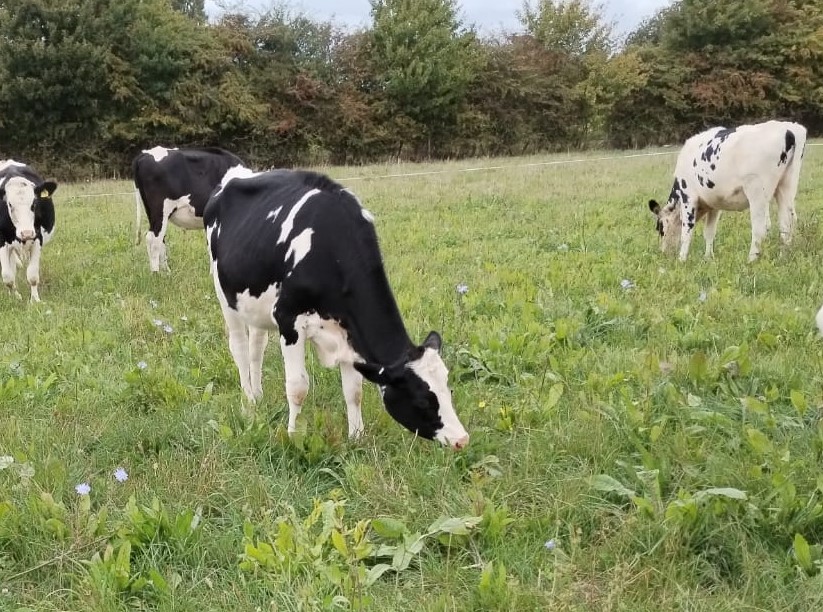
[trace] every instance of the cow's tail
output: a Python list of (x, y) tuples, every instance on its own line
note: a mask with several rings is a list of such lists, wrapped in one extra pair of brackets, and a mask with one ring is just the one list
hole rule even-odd
[(141, 240), (140, 234), (142, 214), (143, 202), (137, 185), (135, 184), (134, 192), (135, 202), (135, 245), (139, 245)]

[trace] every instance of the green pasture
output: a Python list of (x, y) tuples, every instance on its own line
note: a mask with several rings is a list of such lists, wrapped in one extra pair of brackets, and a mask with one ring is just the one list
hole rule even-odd
[[(41, 305), (0, 295), (0, 610), (173, 610), (177, 611), (442, 610), (814, 610), (823, 607), (823, 346), (813, 319), (823, 300), (823, 147), (808, 147), (797, 201), (798, 231), (788, 250), (778, 244), (776, 214), (760, 262), (746, 264), (750, 238), (748, 214), (729, 213), (720, 218), (714, 261), (705, 261), (699, 234), (684, 265), (661, 254), (646, 200), (668, 195), (675, 154), (612, 160), (617, 152), (433, 164), (330, 168), (374, 214), (388, 274), (411, 337), (421, 342), (431, 328), (442, 332), (456, 409), (472, 438), (467, 449), (456, 453), (411, 435), (384, 413), (375, 387), (364, 389), (365, 438), (350, 443), (338, 373), (308, 359), (312, 386), (303, 411), (305, 432), (289, 441), (282, 363), (276, 341), (269, 344), (264, 367), (264, 397), (252, 422), (243, 417), (239, 384), (210, 277), (203, 233), (169, 229), (170, 275), (150, 275), (144, 240), (135, 247), (133, 198), (128, 180), (61, 185), (56, 193), (57, 231), (42, 256)], [(112, 477), (118, 467), (128, 472), (124, 483)], [(80, 483), (91, 485), (87, 496), (75, 492)], [(437, 174), (377, 178), (430, 171)], [(537, 165), (584, 158), (584, 162)]]

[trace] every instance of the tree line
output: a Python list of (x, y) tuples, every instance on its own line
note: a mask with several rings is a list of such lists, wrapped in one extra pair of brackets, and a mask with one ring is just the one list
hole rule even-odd
[(516, 154), (603, 146), (624, 148), (678, 142), (706, 127), (785, 117), (805, 123), (812, 135), (823, 134), (823, 3), (818, 0), (675, 0), (621, 40), (600, 7), (585, 0), (523, 0), (515, 30), (484, 35), (462, 21), (457, 0), (371, 0), (371, 24), (355, 31), (278, 6), (259, 16), (233, 10), (207, 21), (203, 0), (0, 0), (0, 156), (26, 160), (53, 174), (73, 178), (124, 173), (137, 150), (154, 145), (223, 145), (257, 167)]

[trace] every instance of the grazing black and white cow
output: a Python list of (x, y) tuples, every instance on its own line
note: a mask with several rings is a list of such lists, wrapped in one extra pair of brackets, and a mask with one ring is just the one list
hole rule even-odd
[(218, 148), (208, 148), (170, 149), (158, 146), (142, 152), (133, 160), (132, 168), (135, 186), (136, 244), (140, 242), (140, 204), (142, 200), (149, 223), (149, 231), (145, 234), (151, 272), (169, 271), (165, 243), (165, 237), (169, 221), (184, 229), (203, 229), (202, 213), (209, 196), (230, 168), (243, 165), (242, 161), (232, 153)]
[(39, 302), (40, 262), (42, 246), (51, 239), (55, 226), (55, 214), (52, 196), (58, 185), (53, 181), (44, 181), (30, 166), (12, 160), (0, 161), (0, 266), (3, 281), (13, 295), (22, 298), (16, 287), (17, 266), (27, 262), (26, 274), (30, 289), (32, 302)]
[(238, 368), (243, 391), (253, 402), (262, 395), (262, 362), (269, 329), (278, 329), (285, 366), (286, 391), (289, 407), (288, 432), (293, 432), (310, 383), (305, 366), (305, 341), (311, 341), (323, 366), (340, 368), (350, 437), (357, 437), (362, 431), (361, 401), (363, 376), (380, 386), (385, 407), (396, 421), (419, 436), (461, 449), (468, 443), (468, 435), (453, 408), (446, 367), (440, 355), (441, 337), (432, 331), (421, 346), (410, 341), (385, 273), (372, 216), (351, 193), (327, 177), (312, 172), (277, 170), (257, 174), (245, 169), (229, 171), (205, 208), (204, 219), (214, 284), (229, 332), (229, 347)]
[(686, 261), (695, 224), (706, 216), (704, 235), (707, 259), (712, 257), (717, 224), (721, 211), (751, 211), (752, 240), (748, 260), (753, 261), (759, 257), (762, 242), (770, 226), (769, 204), (773, 196), (777, 199), (780, 236), (784, 244), (790, 243), (796, 219), (795, 202), (807, 132), (805, 126), (790, 122), (770, 121), (731, 129), (718, 127), (707, 130), (688, 139), (679, 154), (674, 173), (674, 182), (667, 204), (662, 207), (654, 200), (649, 200), (649, 209), (655, 214), (663, 252), (670, 251), (680, 242), (679, 260)]

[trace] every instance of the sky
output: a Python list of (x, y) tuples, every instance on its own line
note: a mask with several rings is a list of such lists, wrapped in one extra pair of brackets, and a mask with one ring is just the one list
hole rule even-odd
[[(352, 27), (367, 25), (370, 21), (370, 0), (288, 0), (287, 4), (296, 12), (302, 12), (319, 19), (333, 19), (337, 22)], [(519, 25), (515, 13), (522, 7), (522, 0), (459, 0), (465, 22), (476, 24), (481, 31), (488, 31), (504, 29), (513, 30)], [(618, 33), (623, 34), (630, 32), (645, 18), (651, 15), (658, 9), (669, 4), (671, 0), (603, 0), (604, 12), (607, 17), (615, 22)], [(249, 12), (264, 11), (273, 4), (270, 0), (206, 0), (206, 9), (210, 16), (217, 16), (221, 11), (218, 5), (240, 5), (252, 10)]]

